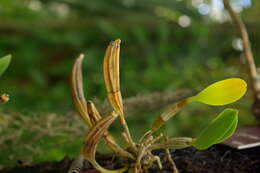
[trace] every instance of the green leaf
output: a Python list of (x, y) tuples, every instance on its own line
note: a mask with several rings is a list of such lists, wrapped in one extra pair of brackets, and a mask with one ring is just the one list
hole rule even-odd
[(0, 59), (0, 77), (2, 75), (9, 65), (11, 60), (11, 55), (7, 55), (1, 58)]
[(237, 127), (238, 121), (238, 117), (237, 115), (229, 130), (220, 138), (218, 140), (216, 143), (216, 144), (219, 143), (223, 142), (224, 141), (233, 135)]
[(245, 94), (247, 89), (247, 85), (245, 81), (239, 78), (229, 78), (231, 79), (227, 79), (220, 81), (216, 82), (206, 88), (196, 95), (192, 97), (189, 98), (189, 101), (198, 101), (206, 104), (213, 105), (224, 105), (232, 103), (238, 100)]
[(192, 146), (200, 150), (206, 149), (215, 144), (223, 141), (229, 137), (233, 134), (236, 128), (238, 120), (238, 110), (232, 109), (226, 109), (220, 113), (209, 125), (200, 135), (197, 139), (190, 143)]

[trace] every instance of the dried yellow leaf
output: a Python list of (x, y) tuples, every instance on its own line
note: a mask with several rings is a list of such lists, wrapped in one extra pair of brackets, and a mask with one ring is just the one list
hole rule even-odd
[(119, 116), (123, 116), (123, 105), (121, 93), (120, 89), (119, 70), (119, 63), (120, 45), (121, 41), (122, 40), (118, 39), (116, 40), (111, 42), (108, 46), (105, 53), (103, 65), (104, 78), (108, 95), (108, 98), (110, 103), (115, 111), (121, 115)]
[(73, 66), (71, 77), (71, 83), (72, 95), (75, 107), (78, 112), (80, 116), (87, 125), (91, 127), (92, 125), (90, 118), (88, 114), (87, 107), (87, 103), (84, 94), (82, 80), (82, 71), (81, 66), (82, 68), (82, 63), (84, 56), (82, 53), (76, 60)]

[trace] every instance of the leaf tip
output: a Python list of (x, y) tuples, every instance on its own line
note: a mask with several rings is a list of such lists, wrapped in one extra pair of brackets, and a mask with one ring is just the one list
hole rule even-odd
[(114, 42), (118, 44), (122, 43), (121, 42), (121, 38), (120, 40), (119, 38), (114, 41)]
[(85, 54), (81, 53), (78, 58), (80, 59), (84, 59), (84, 55)]

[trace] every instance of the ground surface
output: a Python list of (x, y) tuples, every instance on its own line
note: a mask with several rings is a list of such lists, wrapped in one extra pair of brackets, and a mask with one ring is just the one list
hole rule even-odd
[[(239, 151), (231, 149), (227, 147), (218, 145), (207, 150), (202, 151), (198, 151), (192, 148), (188, 148), (180, 150), (172, 151), (171, 152), (173, 156), (180, 173), (260, 173), (260, 147), (256, 148)], [(20, 165), (15, 168), (1, 171), (1, 173), (66, 173), (70, 165), (72, 159), (64, 158), (61, 162), (57, 162), (43, 163), (35, 165), (28, 164), (24, 163), (20, 163)], [(111, 156), (98, 157), (99, 162), (103, 165), (107, 165), (108, 168), (115, 168), (120, 165), (120, 161), (114, 159), (113, 164), (112, 162)], [(172, 173), (167, 165), (164, 161), (165, 170), (158, 170), (157, 168), (153, 168), (149, 171), (152, 173)], [(94, 170), (93, 170), (89, 164), (85, 164), (88, 169), (83, 171), (85, 173), (98, 173)], [(164, 150), (159, 150), (154, 152), (159, 155), (163, 159), (165, 155)]]

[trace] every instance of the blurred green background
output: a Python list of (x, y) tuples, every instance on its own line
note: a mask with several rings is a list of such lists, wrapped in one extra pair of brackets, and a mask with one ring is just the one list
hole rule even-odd
[[(1, 76), (0, 91), (11, 95), (10, 102), (0, 107), (0, 169), (8, 166), (15, 165), (17, 160), (21, 160), (30, 162), (62, 159), (65, 155), (76, 156), (79, 152), (81, 142), (86, 130), (74, 114), (69, 85), (69, 77), (73, 62), (80, 53), (84, 53), (86, 57), (84, 63), (84, 82), (87, 98), (94, 100), (102, 104), (106, 97), (102, 74), (102, 62), (106, 46), (110, 41), (118, 38), (122, 39), (121, 50), (121, 88), (124, 99), (141, 94), (148, 94), (154, 92), (174, 92), (184, 88), (193, 91), (197, 91), (213, 82), (230, 77), (241, 77), (248, 81), (242, 49), (241, 41), (234, 26), (230, 21), (221, 0), (87, 0), (0, 0), (0, 57), (11, 53), (13, 57), (11, 64), (5, 74)], [(194, 136), (203, 127), (222, 109), (199, 104), (195, 104), (188, 107), (172, 120), (161, 131), (173, 136), (178, 135)], [(260, 1), (254, 0), (232, 0), (232, 4), (237, 12), (241, 14), (248, 28), (256, 63), (260, 64), (260, 50), (256, 48), (260, 43), (260, 24), (259, 20), (260, 10)], [(129, 116), (130, 128), (135, 129), (135, 138), (138, 139), (149, 127), (156, 116), (161, 110), (157, 112), (139, 112)], [(256, 123), (250, 112), (252, 97), (249, 92), (244, 99), (228, 107), (234, 107), (240, 110), (240, 125)], [(110, 129), (119, 137), (120, 132), (118, 123)]]

